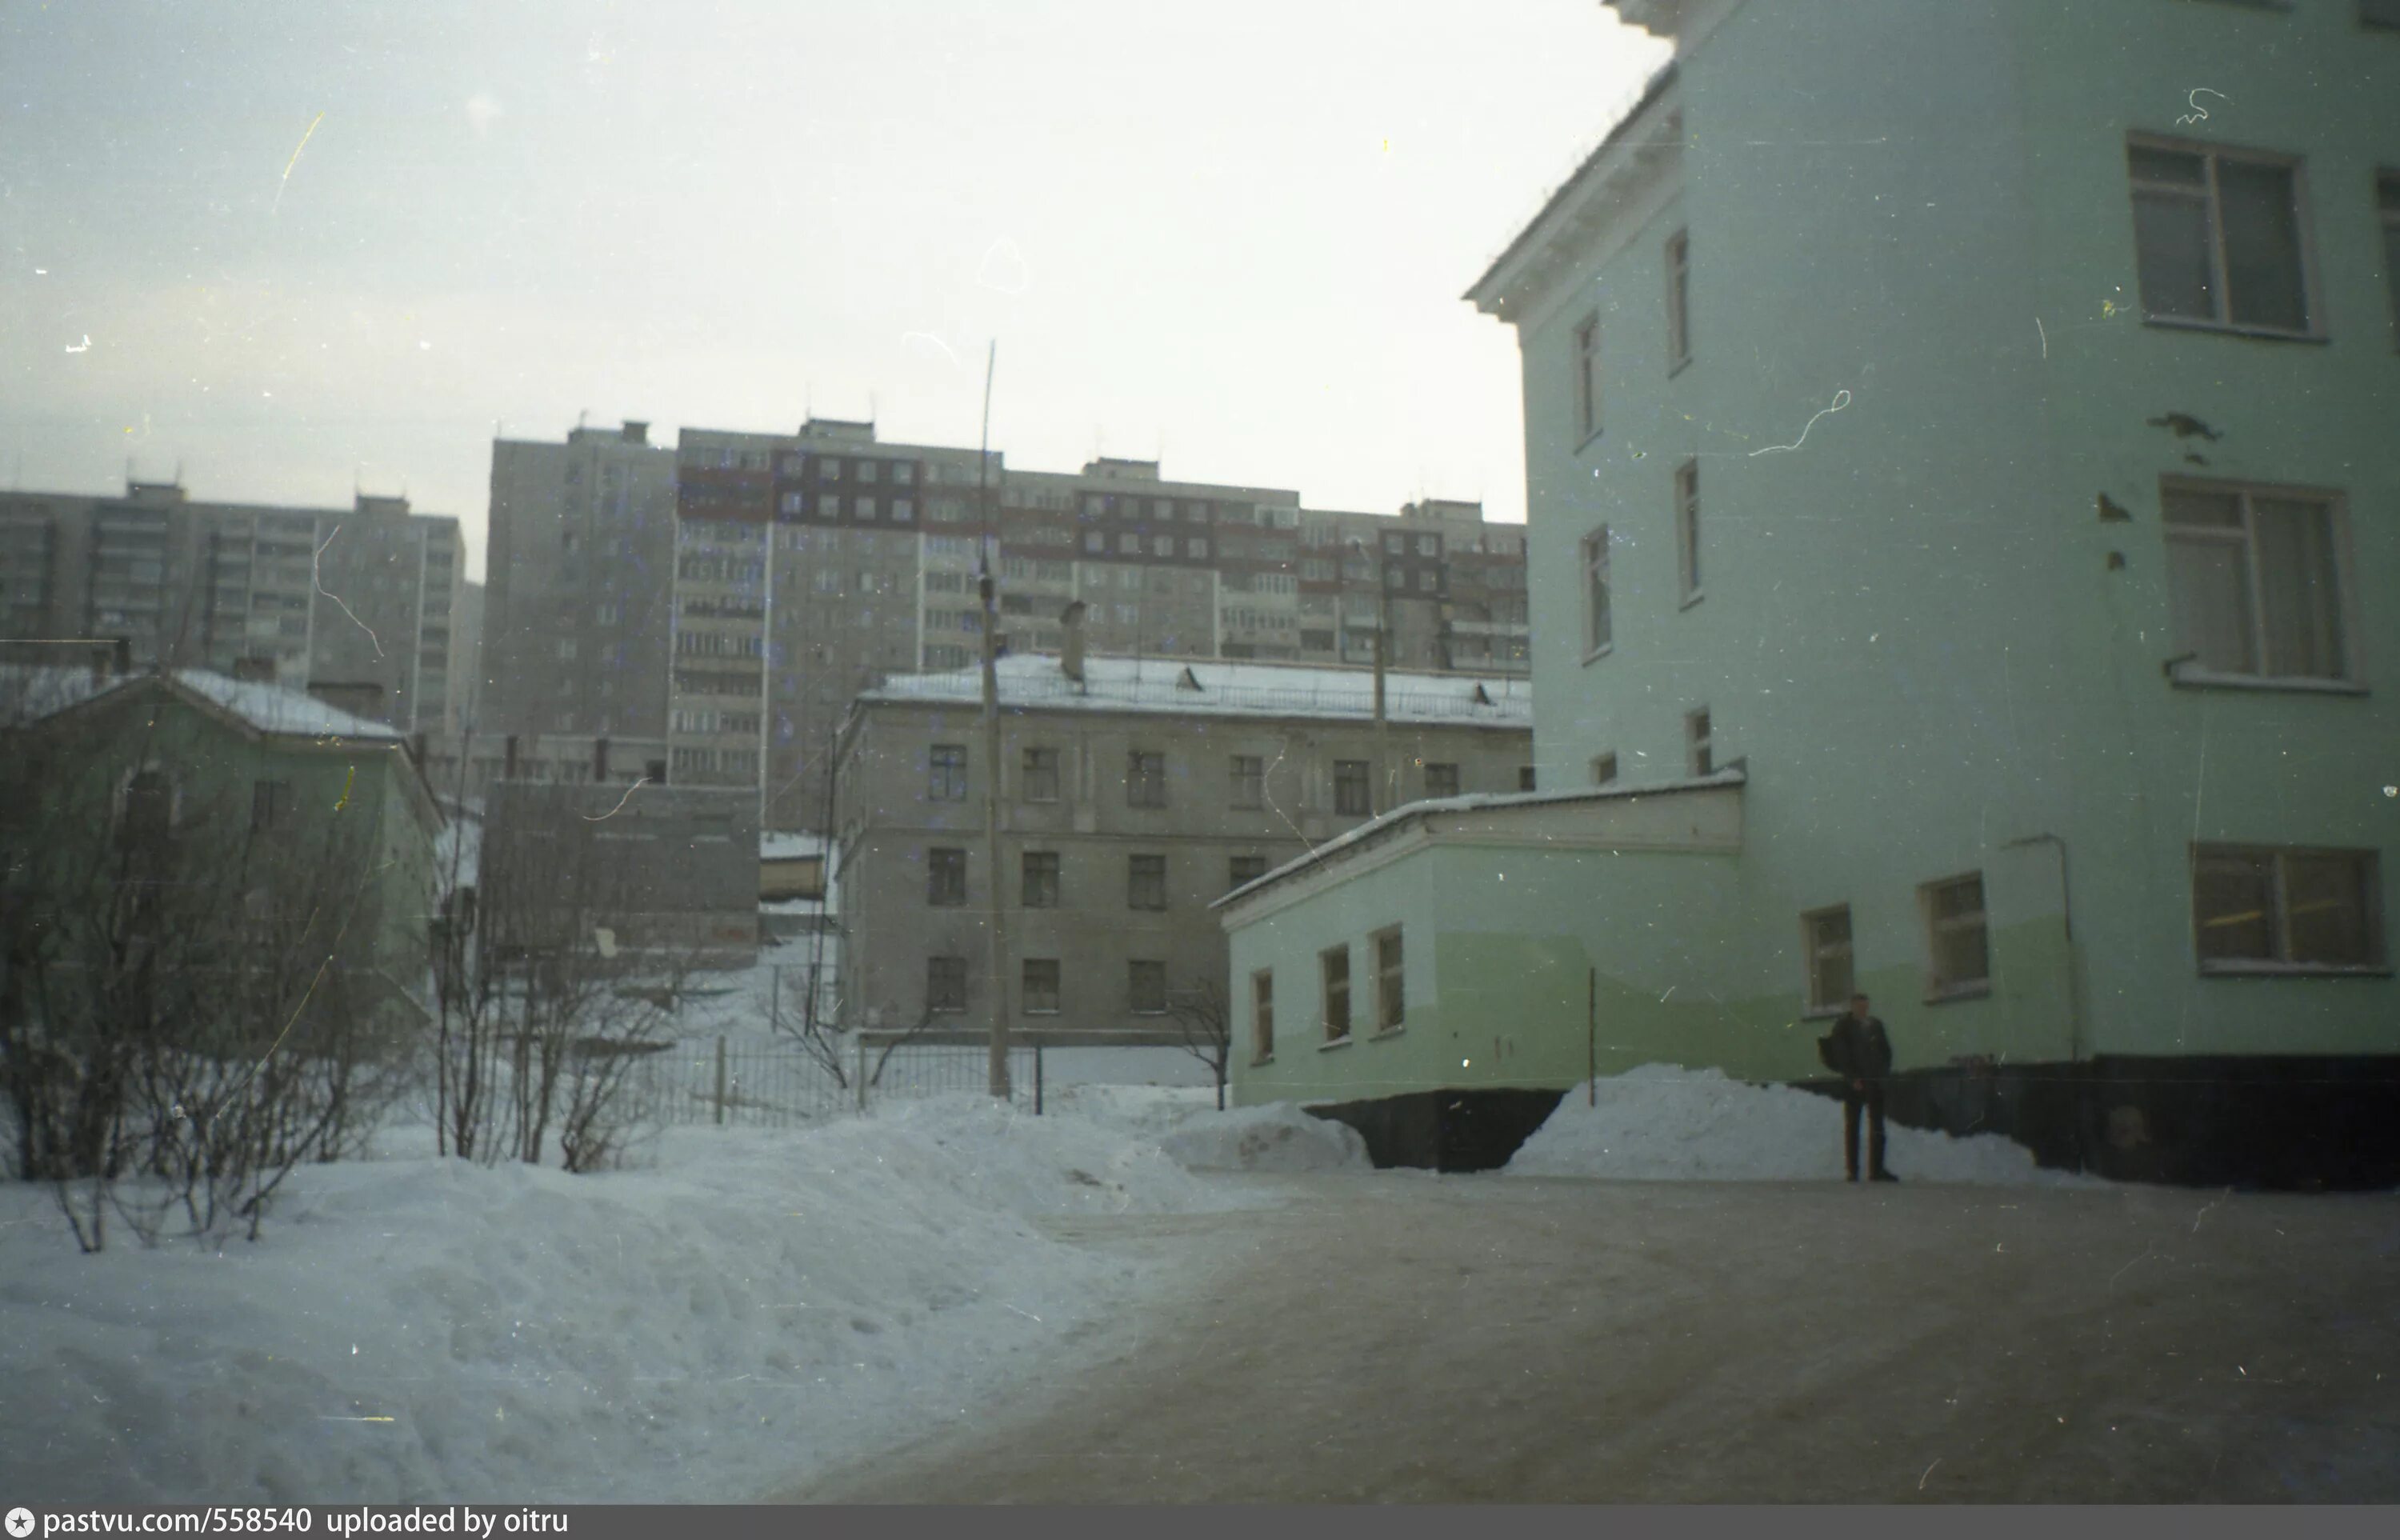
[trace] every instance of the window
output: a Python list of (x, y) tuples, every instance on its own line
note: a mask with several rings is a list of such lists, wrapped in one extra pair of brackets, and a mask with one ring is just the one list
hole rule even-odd
[(928, 957), (926, 1007), (931, 1013), (958, 1013), (966, 1010), (966, 966), (964, 959), (954, 957)]
[(1163, 854), (1133, 854), (1128, 857), (1127, 906), (1130, 909), (1147, 911), (1163, 911), (1167, 907), (1166, 876), (1166, 857)]
[(1324, 1034), (1328, 1042), (1345, 1041), (1350, 1035), (1350, 961), (1347, 945), (1330, 948), (1320, 953), (1320, 966)]
[(254, 832), (265, 832), (275, 828), (288, 817), (293, 804), (291, 784), (285, 780), (260, 780), (253, 783), (252, 827)]
[(879, 480), (879, 463), (872, 460), (863, 460), (856, 463), (855, 479), (864, 484), (873, 484)]
[(1677, 541), (1683, 597), (1685, 603), (1699, 598), (1701, 592), (1701, 566), (1699, 538), (1699, 505), (1698, 490), (1698, 466), (1696, 457), (1688, 459), (1675, 472), (1674, 487)]
[(1804, 914), (1803, 922), (1807, 969), (1807, 1005), (1811, 1011), (1831, 1011), (1845, 1008), (1853, 990), (1852, 934), (1850, 912), (1846, 905)]
[(1689, 772), (1696, 777), (1713, 773), (1712, 728), (1710, 711), (1704, 707), (1688, 714), (1686, 717), (1686, 740)]
[(963, 906), (966, 902), (966, 851), (962, 848), (931, 848), (927, 855), (928, 893), (927, 899), (928, 906)]
[(1609, 529), (1603, 525), (1584, 538), (1579, 550), (1583, 590), (1583, 618), (1585, 661), (1589, 661), (1608, 650), (1612, 644), (1613, 631), (1609, 587)]
[[(2379, 171), (2377, 182), (2377, 202), (2381, 232), (2382, 266), (2394, 324), (2395, 340), (2400, 340), (2400, 171)], [(2400, 0), (2391, 0), (2392, 20), (2386, 24), (2400, 28)]]
[(1380, 1032), (1397, 1031), (1404, 1025), (1405, 1014), (1402, 932), (1398, 926), (1377, 933), (1372, 939), (1376, 969), (1376, 1029)]
[(1456, 763), (1428, 762), (1424, 767), (1425, 796), (1429, 798), (1455, 797), (1460, 794), (1460, 768)]
[(1236, 810), (1256, 810), (1263, 807), (1264, 759), (1261, 756), (1233, 756), (1230, 760), (1230, 807)]
[(174, 788), (164, 771), (146, 770), (134, 773), (126, 784), (121, 797), (120, 840), (130, 849), (154, 852), (164, 847), (171, 838), (174, 809)]
[(1268, 868), (1265, 856), (1251, 854), (1237, 854), (1229, 858), (1229, 892), (1238, 888), (1263, 876)]
[(1059, 798), (1059, 751), (1054, 748), (1027, 748), (1022, 753), (1020, 794), (1023, 800), (1031, 803), (1056, 803)]
[(1021, 857), (1022, 874), (1021, 903), (1025, 908), (1047, 908), (1058, 906), (1060, 899), (1060, 855), (1057, 852), (1029, 852)]
[(1523, 766), (1519, 768), (1518, 778), (1518, 788), (1520, 793), (1531, 793), (1536, 791), (1536, 776), (1535, 766)]
[(1164, 753), (1136, 750), (1129, 752), (1126, 784), (1127, 806), (1133, 808), (1158, 809), (1166, 807), (1166, 789)]
[(1342, 816), (1367, 816), (1370, 815), (1370, 773), (1368, 761), (1360, 760), (1336, 760), (1333, 765), (1334, 812)]
[(1617, 756), (1613, 753), (1605, 753), (1592, 758), (1590, 762), (1591, 784), (1596, 786), (1604, 786), (1616, 782), (1618, 771)]
[(1128, 1007), (1135, 1015), (1164, 1015), (1166, 1010), (1166, 966), (1165, 961), (1151, 960), (1131, 960), (1128, 963)]
[(2216, 148), (2173, 147), (2136, 141), (2128, 144), (2140, 297), (2145, 318), (2300, 334), (2311, 330), (2298, 163), (2287, 159)]
[(2400, 29), (2400, 0), (2359, 0), (2359, 19), (2362, 25), (2378, 28)]
[(1060, 1009), (1060, 963), (1056, 959), (1025, 959), (1021, 965), (1021, 1000), (1023, 1012), (1028, 1015), (1057, 1015)]
[(2255, 848), (2201, 845), (2194, 852), (2193, 891), (2197, 952), (2202, 972), (2258, 970), (2277, 966), (2328, 968), (2379, 968), (2384, 957), (2377, 857), (2374, 852)]
[(2327, 499), (2275, 490), (2172, 484), (2161, 490), (2170, 604), (2176, 652), (2206, 674), (2290, 679), (2341, 680), (2348, 677), (2334, 509)]
[(1687, 231), (1679, 231), (1668, 239), (1666, 247), (1668, 357), (1671, 369), (1678, 368), (1690, 361), (1690, 325), (1688, 301), (1689, 245)]
[(1983, 883), (1979, 873), (1929, 884), (1919, 889), (1920, 899), (1929, 931), (1931, 994), (1937, 996), (1983, 990), (1989, 983), (1988, 947)]
[(1265, 1063), (1273, 1058), (1275, 1028), (1273, 977), (1271, 970), (1258, 970), (1251, 976), (1251, 988), (1253, 1032), (1253, 1063)]
[(964, 802), (967, 797), (966, 750), (962, 744), (934, 744), (929, 751), (928, 800), (941, 802)]
[(1599, 323), (1595, 313), (1579, 324), (1574, 334), (1574, 393), (1578, 443), (1588, 442), (1600, 431)]

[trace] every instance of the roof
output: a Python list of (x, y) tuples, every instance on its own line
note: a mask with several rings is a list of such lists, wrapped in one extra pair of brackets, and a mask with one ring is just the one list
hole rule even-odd
[(1207, 906), (1218, 909), (1257, 893), (1285, 879), (1315, 867), (1355, 847), (1408, 824), (1434, 815), (1583, 802), (1629, 799), (1744, 784), (1747, 773), (1739, 768), (1729, 768), (1709, 775), (1645, 784), (1576, 788), (1573, 790), (1510, 794), (1475, 794), (1408, 803), (1316, 846), (1306, 852), (1229, 892)]
[[(1567, 204), (1579, 196), (1586, 181), (1627, 138), (1637, 121), (1668, 92), (1678, 77), (1678, 64), (1670, 59), (1649, 78), (1632, 105), (1621, 114), (1604, 138), (1545, 202), (1539, 211), (1524, 225), (1509, 245), (1491, 262), (1483, 275), (1461, 297), (1486, 308), (1484, 297), (1497, 281), (1502, 271), (1534, 243), (1537, 236)], [(1628, 20), (1640, 23), (1643, 19), (1630, 15)]]
[(824, 856), (828, 841), (825, 836), (811, 833), (788, 831), (765, 831), (760, 837), (760, 855), (762, 860), (787, 860)]
[(404, 742), (404, 734), (394, 728), (344, 712), (308, 695), (268, 683), (239, 680), (208, 671), (183, 668), (165, 675), (142, 673), (99, 681), (89, 669), (34, 667), (5, 670), (11, 715), (31, 722), (145, 681), (158, 681), (228, 714), (259, 732), (271, 735), (393, 743)]
[[(1000, 703), (1010, 710), (1067, 710), (1372, 720), (1375, 675), (1368, 669), (1208, 660), (1087, 657), (1082, 687), (1066, 677), (1056, 656), (1012, 653), (997, 664)], [(1506, 676), (1391, 671), (1386, 674), (1386, 719), (1395, 723), (1455, 724), (1531, 729), (1533, 694), (1528, 681)], [(899, 675), (856, 698), (861, 705), (907, 703), (978, 704), (983, 697), (979, 667), (945, 673)]]

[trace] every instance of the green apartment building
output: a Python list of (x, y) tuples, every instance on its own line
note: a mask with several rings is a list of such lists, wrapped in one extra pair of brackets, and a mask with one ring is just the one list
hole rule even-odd
[(1676, 45), (1645, 95), (1467, 294), (1518, 334), (1523, 364), (1538, 797), (1406, 808), (1224, 900), (1240, 1016), (1236, 1097), (1337, 1103), (1389, 1160), (1490, 1165), (1584, 1075), (1663, 1061), (1807, 1083), (1824, 1017), (1863, 988), (1893, 1033), (1903, 1122), (2012, 1134), (2048, 1162), (2164, 1181), (2361, 1184), (2400, 1181), (2400, 1001), (2391, 973), (2400, 506), (2400, 7), (2369, 0), (1774, 5), (1756, 0), (1617, 0), (1616, 9)]

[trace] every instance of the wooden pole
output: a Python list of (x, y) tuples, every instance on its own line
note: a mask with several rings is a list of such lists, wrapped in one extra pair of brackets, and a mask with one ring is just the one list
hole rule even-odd
[(1597, 1096), (1596, 1088), (1597, 1071), (1596, 1039), (1597, 1009), (1597, 973), (1595, 967), (1589, 971), (1588, 990), (1588, 1097), (1589, 1105), (1596, 1109)]

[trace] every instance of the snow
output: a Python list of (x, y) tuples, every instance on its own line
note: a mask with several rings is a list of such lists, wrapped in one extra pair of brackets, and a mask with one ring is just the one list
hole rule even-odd
[(1372, 1169), (1364, 1138), (1349, 1125), (1312, 1115), (1288, 1103), (1231, 1111), (1220, 1116), (1189, 1119), (1160, 1138), (1164, 1152), (1189, 1169), (1236, 1170), (1285, 1174)]
[[(1371, 669), (1197, 659), (1088, 657), (1081, 688), (1064, 675), (1057, 659), (1037, 654), (1013, 654), (997, 661), (999, 697), (1003, 707), (1025, 708), (1372, 719), (1374, 688)], [(1386, 671), (1386, 717), (1393, 722), (1464, 723), (1523, 729), (1532, 725), (1532, 686), (1522, 678)], [(981, 702), (981, 670), (977, 668), (943, 673), (898, 675), (857, 697), (861, 703), (934, 702), (972, 703)]]
[(1000, 1394), (1076, 1328), (1135, 1299), (1153, 1266), (1049, 1239), (1037, 1221), (1054, 1215), (1219, 1211), (1272, 1200), (1186, 1172), (1146, 1133), (1214, 1110), (1191, 1092), (1115, 1090), (1093, 1098), (1095, 1115), (1024, 1116), (974, 1096), (917, 1101), (796, 1132), (671, 1128), (656, 1141), (656, 1168), (577, 1176), (511, 1163), (492, 1168), (431, 1157), (425, 1129), (399, 1130), (383, 1159), (300, 1168), (260, 1240), (77, 1253), (46, 1188), (0, 1188), (0, 1491), (24, 1503), (234, 1501), (725, 1502), (902, 1440)]
[(309, 695), (265, 682), (239, 680), (207, 671), (184, 669), (173, 673), (174, 683), (205, 698), (264, 732), (299, 736), (398, 742), (404, 736), (392, 727), (336, 709)]
[[(1718, 1070), (1651, 1065), (1597, 1082), (1597, 1106), (1590, 1105), (1591, 1083), (1574, 1088), (1505, 1168), (1511, 1175), (1732, 1181), (1834, 1181), (1844, 1178), (1839, 1103), (1787, 1086), (1756, 1086), (1730, 1079)], [(1888, 1124), (1888, 1165), (1904, 1181), (1998, 1185), (2086, 1185), (2088, 1179), (2039, 1167), (2028, 1151), (1999, 1135), (1983, 1135), (1963, 1138)]]

